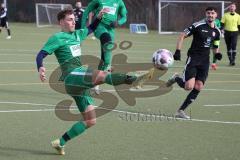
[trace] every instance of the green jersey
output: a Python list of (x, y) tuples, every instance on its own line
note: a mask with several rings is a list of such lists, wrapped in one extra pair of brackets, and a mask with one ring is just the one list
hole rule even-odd
[(217, 28), (221, 28), (221, 21), (219, 19), (215, 19), (214, 23)]
[[(126, 17), (127, 11), (125, 5), (122, 0), (92, 0), (89, 4), (85, 10), (83, 14), (82, 21), (82, 27), (83, 29), (86, 25), (86, 21), (88, 16), (90, 12), (93, 12), (96, 17), (103, 8), (106, 8), (110, 11), (103, 15), (101, 22), (107, 25), (109, 25), (113, 22), (115, 22), (117, 21), (119, 25), (121, 25), (125, 23), (127, 18)], [(119, 14), (121, 18), (118, 21), (118, 18)]]
[(80, 58), (81, 54), (81, 50), (80, 43), (87, 37), (88, 33), (88, 29), (87, 28), (79, 30), (75, 30), (74, 32), (59, 32), (50, 37), (47, 42), (42, 49), (43, 50), (45, 51), (50, 55), (54, 53), (61, 67), (63, 75), (64, 76), (71, 72), (74, 68), (82, 66), (81, 65)]

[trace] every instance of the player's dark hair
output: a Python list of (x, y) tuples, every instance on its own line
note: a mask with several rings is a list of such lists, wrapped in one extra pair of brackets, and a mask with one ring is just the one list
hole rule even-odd
[(210, 6), (208, 7), (207, 7), (205, 11), (213, 11), (217, 12), (217, 9), (214, 7)]
[(65, 15), (70, 15), (74, 13), (72, 9), (66, 8), (68, 9), (65, 9), (61, 11), (57, 14), (57, 17), (58, 21), (59, 21), (65, 18), (67, 16)]

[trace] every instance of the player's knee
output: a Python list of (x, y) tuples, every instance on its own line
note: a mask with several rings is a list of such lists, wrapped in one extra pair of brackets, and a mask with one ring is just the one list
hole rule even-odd
[(96, 123), (96, 118), (88, 120), (85, 121), (85, 122), (88, 128), (94, 126)]
[(104, 45), (110, 42), (112, 42), (112, 39), (109, 33), (103, 33), (100, 37), (101, 46), (102, 45)]
[(194, 88), (199, 91), (201, 91), (203, 88), (203, 86), (199, 86), (197, 84)]
[(193, 88), (194, 87), (187, 86), (186, 85), (184, 89), (187, 91), (191, 91)]
[(94, 80), (94, 84), (96, 85), (100, 84), (104, 82), (106, 77), (108, 73), (104, 71), (97, 71), (96, 76), (96, 78)]
[(190, 83), (185, 83), (185, 85), (184, 89), (188, 91), (192, 90), (194, 87), (194, 85)]
[(100, 37), (100, 41), (102, 46), (103, 52), (103, 53), (107, 53), (105, 52), (109, 51), (113, 50), (115, 46), (109, 33), (103, 33)]
[(93, 105), (89, 105), (86, 110), (83, 114), (84, 120), (86, 124), (86, 125), (88, 128), (91, 127), (96, 124), (96, 115), (95, 110)]
[(189, 80), (185, 82), (185, 86), (184, 89), (188, 91), (190, 91), (194, 88), (195, 82), (195, 78), (193, 78), (189, 79)]
[(103, 71), (100, 71), (98, 76), (97, 80), (101, 82), (104, 82), (107, 75), (107, 72)]
[(202, 82), (201, 81), (197, 81), (195, 84), (194, 88), (199, 91), (201, 91), (202, 90), (204, 86)]

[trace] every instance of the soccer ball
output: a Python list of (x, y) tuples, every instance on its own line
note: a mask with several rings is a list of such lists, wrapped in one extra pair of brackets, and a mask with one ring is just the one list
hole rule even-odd
[(166, 70), (173, 65), (174, 61), (173, 55), (169, 50), (165, 49), (160, 49), (158, 50), (153, 53), (152, 62), (155, 68), (162, 70)]

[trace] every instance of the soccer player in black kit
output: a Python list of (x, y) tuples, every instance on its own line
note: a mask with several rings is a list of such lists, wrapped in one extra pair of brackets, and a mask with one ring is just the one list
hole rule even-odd
[(185, 69), (184, 69), (182, 77), (176, 73), (170, 78), (166, 84), (168, 87), (172, 86), (176, 82), (182, 88), (190, 92), (186, 99), (177, 111), (175, 116), (178, 118), (190, 119), (190, 117), (184, 112), (187, 107), (196, 99), (199, 93), (203, 87), (208, 75), (210, 60), (209, 56), (210, 52), (210, 48), (212, 48), (214, 55), (217, 60), (222, 60), (222, 55), (219, 51), (220, 37), (221, 33), (219, 29), (215, 26), (214, 21), (217, 16), (216, 12), (216, 8), (212, 7), (208, 7), (205, 11), (206, 17), (204, 20), (194, 23), (189, 27), (185, 29), (183, 33), (181, 33), (178, 39), (177, 44), (176, 50), (174, 56), (174, 60), (181, 60), (181, 50), (184, 39), (192, 35), (193, 35), (193, 38), (191, 46), (189, 49), (187, 54), (188, 56), (186, 63)]
[(7, 39), (11, 39), (11, 35), (10, 30), (8, 24), (7, 12), (7, 8), (6, 8), (4, 3), (1, 3), (0, 10), (0, 33), (3, 27), (6, 28), (8, 35), (6, 38)]
[(76, 21), (75, 29), (81, 29), (81, 21), (84, 10), (82, 7), (82, 3), (79, 1), (77, 1), (75, 5), (77, 7), (74, 9), (75, 23)]

